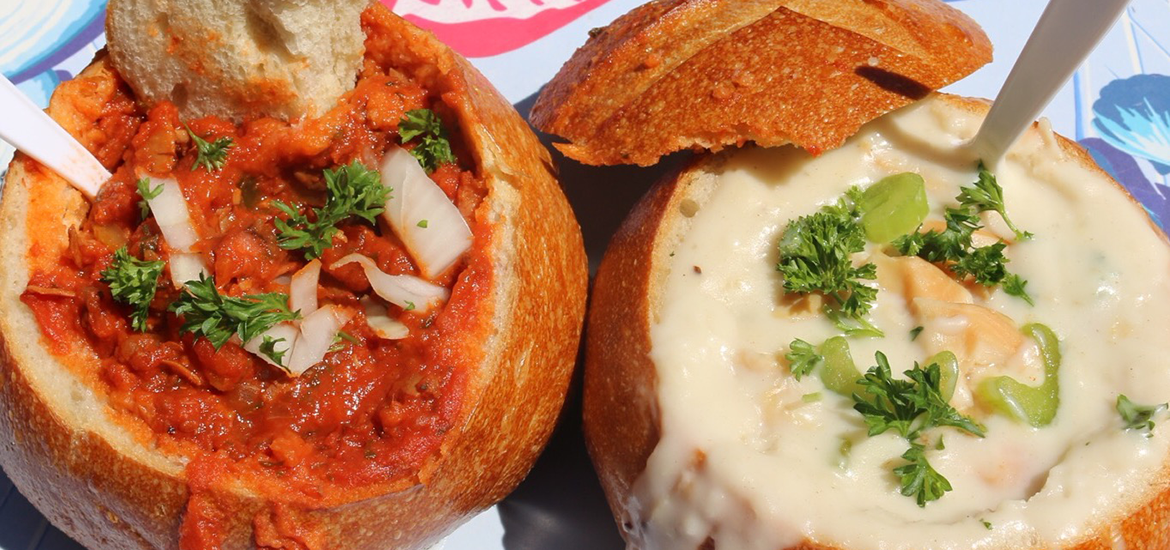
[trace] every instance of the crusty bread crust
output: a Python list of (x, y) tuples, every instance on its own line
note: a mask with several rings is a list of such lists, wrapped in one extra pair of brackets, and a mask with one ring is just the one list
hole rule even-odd
[[(618, 526), (628, 541), (632, 526), (628, 508), (633, 486), (659, 440), (660, 421), (657, 410), (657, 370), (650, 356), (651, 347), (650, 330), (659, 315), (663, 286), (670, 264), (670, 255), (690, 227), (687, 213), (702, 205), (718, 183), (719, 165), (735, 151), (699, 157), (688, 167), (657, 182), (632, 211), (611, 242), (596, 277), (587, 328), (587, 348), (584, 393), (584, 428), (587, 444)], [(1147, 500), (1114, 511), (1114, 516), (1101, 518), (1084, 540), (1062, 550), (1112, 550), (1119, 548), (1159, 550), (1170, 548), (1170, 456)], [(1109, 177), (1078, 144), (1057, 135), (1062, 152), (1081, 165)], [(940, 96), (951, 105), (967, 111), (985, 114), (989, 106), (985, 101), (944, 95)], [(807, 539), (793, 547), (779, 550), (837, 550)], [(702, 550), (716, 550), (711, 541)]]
[[(587, 270), (580, 230), (553, 176), (550, 157), (513, 108), (469, 63), (428, 34), (379, 7), (369, 22), (402, 46), (395, 59), (400, 70), (441, 95), (458, 121), (478, 176), (486, 182), (489, 192), (475, 214), (492, 228), (489, 236), (490, 278), (475, 324), (449, 349), (474, 360), (456, 425), (419, 478), (367, 489), (296, 515), (298, 521), (319, 527), (326, 537), (321, 547), (332, 549), (423, 548), (511, 491), (527, 473), (552, 431), (560, 411), (576, 357), (585, 303)], [(18, 488), (60, 529), (91, 549), (174, 549), (190, 492), (182, 458), (159, 453), (137, 427), (113, 415), (94, 391), (49, 351), (32, 313), (20, 300), (32, 266), (55, 262), (66, 241), (67, 227), (77, 224), (89, 207), (79, 193), (31, 159), (19, 154), (12, 164), (0, 206), (0, 359), (0, 460)], [(219, 509), (230, 512), (224, 549), (253, 548), (253, 523), (258, 514), (290, 513), (240, 487), (215, 487)], [(97, 115), (55, 95), (48, 111), (85, 143), (86, 121)], [(89, 90), (101, 88), (116, 77), (102, 55), (72, 84)]]
[(974, 71), (991, 59), (991, 44), (978, 26), (958, 10), (932, 0), (773, 0), (745, 2), (734, 0), (658, 0), (636, 9), (595, 34), (548, 84), (532, 109), (531, 120), (540, 130), (566, 138), (571, 143), (555, 145), (566, 155), (587, 164), (653, 164), (666, 153), (688, 148), (718, 149), (751, 141), (766, 147), (794, 143), (814, 153), (835, 148), (867, 121), (907, 104)]

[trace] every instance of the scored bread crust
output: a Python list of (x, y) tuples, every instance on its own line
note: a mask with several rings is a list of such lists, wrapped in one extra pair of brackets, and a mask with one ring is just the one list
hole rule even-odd
[[(661, 297), (671, 262), (671, 255), (690, 227), (689, 217), (702, 206), (719, 182), (715, 174), (732, 151), (700, 157), (681, 170), (658, 181), (631, 212), (611, 241), (597, 272), (587, 324), (586, 361), (583, 410), (587, 446), (619, 529), (628, 542), (634, 526), (631, 510), (634, 483), (643, 472), (660, 436), (657, 390), (657, 368), (651, 357), (651, 328), (657, 321), (662, 305)], [(1120, 548), (1160, 550), (1170, 548), (1170, 457), (1166, 459), (1147, 500), (1123, 504), (1086, 531), (1085, 538), (1060, 550), (1113, 550)], [(1057, 134), (1058, 144), (1069, 160), (1110, 178), (1081, 146)], [(985, 101), (939, 94), (950, 106), (984, 116), (989, 108)], [(792, 547), (777, 550), (838, 550), (806, 539)], [(716, 550), (713, 540), (708, 540), (702, 550)], [(1027, 550), (1057, 550), (1049, 546)]]
[[(550, 157), (513, 108), (469, 63), (430, 35), (378, 6), (374, 24), (398, 45), (396, 68), (440, 95), (456, 116), (477, 176), (485, 182), (489, 192), (475, 213), (489, 229), (487, 250), (491, 270), (479, 315), (458, 340), (446, 343), (452, 351), (474, 359), (454, 426), (435, 457), (415, 479), (363, 489), (293, 516), (299, 524), (319, 529), (326, 549), (423, 548), (510, 492), (526, 474), (549, 437), (560, 412), (576, 356), (585, 304), (587, 269), (580, 229), (553, 175)], [(20, 300), (32, 266), (54, 264), (66, 241), (66, 229), (82, 220), (88, 203), (60, 178), (21, 154), (12, 163), (0, 203), (0, 382), (0, 462), (22, 493), (64, 532), (91, 549), (175, 549), (190, 489), (181, 459), (158, 452), (142, 434), (145, 427), (115, 417), (93, 390), (49, 351), (32, 313)], [(219, 509), (227, 512), (224, 549), (252, 548), (256, 514), (280, 514), (279, 505), (236, 487), (214, 493)], [(83, 143), (94, 130), (95, 110), (56, 94), (48, 112)], [(90, 91), (112, 86), (116, 78), (103, 55), (67, 86)]]
[(636, 9), (594, 33), (545, 88), (531, 110), (531, 120), (540, 130), (566, 138), (570, 143), (554, 144), (567, 156), (587, 164), (654, 164), (660, 156), (685, 148), (717, 149), (750, 141), (766, 147), (793, 143), (815, 154), (836, 147), (867, 121), (911, 102), (974, 71), (991, 59), (991, 44), (977, 24), (957, 10), (934, 0), (756, 0), (657, 0)]

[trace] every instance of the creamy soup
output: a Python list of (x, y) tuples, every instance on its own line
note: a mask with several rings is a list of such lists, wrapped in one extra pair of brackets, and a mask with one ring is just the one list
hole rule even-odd
[(644, 548), (696, 548), (710, 537), (719, 549), (777, 550), (805, 539), (853, 550), (1027, 548), (1075, 542), (1102, 522), (1130, 512), (1151, 496), (1170, 444), (1170, 423), (1147, 432), (1127, 429), (1115, 407), (1119, 393), (1146, 405), (1170, 400), (1170, 249), (1139, 207), (1108, 179), (1067, 159), (1046, 123), (1027, 134), (993, 170), (1003, 187), (1008, 216), (1035, 238), (1017, 242), (996, 212), (982, 213), (983, 237), (1007, 240), (1008, 269), (1026, 279), (1035, 306), (998, 288), (987, 291), (963, 285), (973, 305), (1018, 329), (1029, 323), (1044, 323), (1060, 338), (1059, 407), (1052, 423), (1039, 429), (973, 404), (970, 392), (983, 377), (1006, 374), (1033, 386), (1044, 377), (1036, 343), (1026, 336), (1008, 344), (988, 340), (980, 320), (963, 309), (928, 310), (904, 284), (915, 272), (886, 247), (870, 244), (853, 261), (877, 263), (879, 294), (868, 318), (886, 334), (883, 338), (849, 338), (852, 356), (861, 373), (874, 365), (877, 350), (887, 355), (896, 376), (945, 347), (967, 342), (965, 350), (954, 349), (964, 370), (950, 403), (985, 426), (983, 439), (949, 428), (931, 429), (926, 456), (954, 489), (924, 506), (904, 494), (892, 469), (903, 463), (908, 440), (892, 431), (871, 438), (852, 398), (827, 390), (818, 375), (795, 379), (784, 356), (794, 337), (816, 344), (842, 333), (813, 306), (804, 311), (783, 291), (776, 246), (788, 223), (840, 198), (851, 186), (865, 187), (893, 173), (914, 172), (924, 177), (930, 210), (924, 225), (940, 224), (946, 207), (955, 206), (959, 188), (976, 180), (977, 157), (960, 145), (977, 131), (979, 117), (933, 98), (872, 122), (843, 147), (814, 158), (794, 148), (747, 149), (730, 156), (720, 170), (718, 187), (693, 216), (692, 225), (672, 254), (660, 318), (652, 328), (653, 360), (657, 369), (661, 438), (627, 505), (633, 511), (634, 542)]

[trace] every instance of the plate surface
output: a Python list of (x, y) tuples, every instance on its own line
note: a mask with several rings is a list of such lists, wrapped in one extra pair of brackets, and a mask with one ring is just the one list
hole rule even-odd
[[(1164, 0), (1134, 0), (1120, 21), (1044, 112), (1057, 131), (1079, 142), (1143, 204), (1160, 225), (1170, 218), (1170, 30), (1170, 5)], [(381, 0), (417, 23), (452, 41), (526, 115), (539, 89), (584, 40), (589, 29), (604, 25), (642, 2), (633, 0)], [(585, 452), (579, 424), (580, 371), (561, 424), (533, 472), (513, 495), (455, 531), (442, 545), (443, 550), (614, 550), (622, 546)], [(103, 44), (104, 0), (0, 0), (0, 70), (42, 106), (55, 86), (82, 69)], [(595, 268), (609, 239), (628, 210), (669, 163), (646, 169), (623, 167), (596, 168), (579, 165), (555, 154), (566, 193), (580, 217), (591, 265)], [(995, 97), (1045, 3), (1010, 0), (955, 0), (950, 3), (979, 21), (996, 46), (996, 61), (946, 90), (964, 95)], [(77, 550), (81, 547), (47, 523), (0, 471), (0, 550)], [(6, 167), (12, 149), (0, 142), (0, 162)]]

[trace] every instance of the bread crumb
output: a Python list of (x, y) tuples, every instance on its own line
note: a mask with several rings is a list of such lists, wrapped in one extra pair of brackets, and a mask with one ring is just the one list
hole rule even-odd
[(736, 86), (743, 87), (751, 87), (755, 84), (756, 80), (752, 73), (745, 71), (737, 71), (733, 78), (733, 82)]
[(659, 55), (654, 53), (650, 53), (643, 59), (642, 64), (642, 68), (647, 69), (652, 69), (661, 65), (663, 60)]
[(867, 60), (867, 64), (870, 66), (877, 66), (880, 62), (879, 58), (875, 57), (876, 56), (872, 56)]
[(726, 100), (731, 98), (735, 93), (734, 89), (726, 83), (720, 83), (712, 92), (712, 97), (718, 100)]

